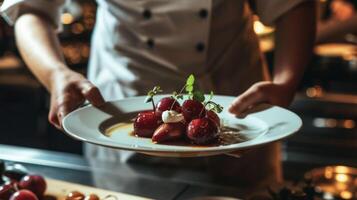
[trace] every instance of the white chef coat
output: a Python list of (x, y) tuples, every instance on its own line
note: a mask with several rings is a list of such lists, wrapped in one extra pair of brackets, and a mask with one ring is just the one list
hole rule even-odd
[[(130, 96), (143, 95), (155, 85), (160, 85), (166, 93), (180, 88), (189, 74), (193, 73), (197, 77), (200, 89), (207, 91), (212, 90), (217, 94), (233, 95), (237, 96), (254, 83), (264, 79), (262, 57), (259, 51), (258, 40), (253, 31), (251, 11), (246, 0), (97, 0), (98, 6), (96, 23), (92, 41), (88, 78), (100, 89), (106, 100), (113, 100)], [(279, 172), (279, 150), (278, 145), (267, 145), (247, 154), (240, 159), (224, 157), (213, 157), (209, 159), (190, 159), (191, 163), (205, 163), (211, 166), (222, 165), (223, 160), (230, 162), (231, 170), (219, 170), (218, 174), (229, 176), (233, 173), (237, 173), (240, 178), (248, 174), (252, 179), (252, 173), (245, 173), (250, 170), (254, 170), (255, 180), (259, 179), (269, 174), (276, 179)], [(59, 21), (60, 9), (66, 0), (5, 0), (1, 8), (2, 14), (10, 23), (14, 22), (21, 13), (22, 5), (36, 9), (46, 14), (51, 21), (61, 29)], [(256, 10), (262, 21), (268, 25), (272, 25), (278, 17), (305, 0), (255, 0)], [(119, 155), (116, 150), (91, 145), (87, 145), (87, 155), (101, 157), (113, 160), (126, 160), (128, 156)]]

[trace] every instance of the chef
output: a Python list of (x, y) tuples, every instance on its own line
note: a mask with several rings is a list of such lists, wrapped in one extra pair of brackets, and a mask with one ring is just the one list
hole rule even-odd
[[(64, 116), (82, 104), (86, 100), (96, 106), (100, 106), (106, 101), (146, 94), (153, 86), (158, 85), (167, 92), (179, 89), (189, 74), (195, 74), (200, 89), (207, 91), (213, 90), (217, 94), (237, 96), (231, 105), (225, 105), (233, 115), (242, 116), (252, 107), (263, 102), (281, 106), (288, 106), (292, 99), (310, 55), (315, 33), (315, 9), (313, 0), (254, 0), (252, 4), (263, 23), (276, 26), (276, 33), (274, 70), (271, 78), (267, 72), (258, 45), (258, 39), (253, 30), (252, 13), (247, 0), (97, 0), (98, 5), (95, 29), (92, 38), (88, 79), (70, 69), (64, 61), (56, 33), (61, 30), (60, 16), (65, 0), (5, 0), (1, 8), (2, 14), (10, 24), (14, 24), (17, 44), (23, 58), (30, 69), (51, 94), (49, 121), (58, 128), (61, 128), (61, 121)], [(240, 158), (222, 156), (190, 159), (189, 165), (199, 165), (206, 168), (214, 175), (231, 178), (238, 183), (253, 184), (260, 180), (280, 180), (279, 144), (275, 143), (257, 148), (246, 153)], [(85, 144), (85, 156), (124, 162), (131, 158), (133, 153)], [(142, 156), (140, 160), (146, 160), (174, 163), (178, 160)], [(185, 163), (186, 158), (179, 161)]]

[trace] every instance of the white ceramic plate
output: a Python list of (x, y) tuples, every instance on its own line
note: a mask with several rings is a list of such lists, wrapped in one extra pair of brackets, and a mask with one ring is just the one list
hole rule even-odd
[[(144, 110), (152, 109), (151, 103), (144, 103), (145, 96), (134, 97), (106, 103), (103, 107), (97, 108), (90, 105), (85, 107), (80, 108), (67, 115), (63, 120), (63, 128), (73, 138), (86, 142), (118, 149), (129, 150), (153, 155), (171, 157), (190, 157), (215, 155), (254, 147), (260, 145), (277, 141), (291, 135), (299, 130), (302, 125), (301, 119), (294, 113), (280, 107), (264, 105), (258, 107), (243, 119), (237, 118), (226, 110), (235, 97), (216, 95), (212, 100), (224, 106), (224, 110), (219, 115), (224, 124), (240, 130), (240, 134), (248, 140), (244, 142), (226, 145), (201, 147), (158, 144), (151, 143), (151, 139), (136, 137), (129, 133), (133, 130), (132, 125), (122, 126), (117, 124), (127, 121), (135, 117), (138, 112)], [(154, 98), (158, 100), (167, 95), (159, 95)]]

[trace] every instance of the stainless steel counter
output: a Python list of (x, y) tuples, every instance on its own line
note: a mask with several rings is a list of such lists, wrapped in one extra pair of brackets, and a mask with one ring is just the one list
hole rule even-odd
[[(188, 169), (179, 169), (166, 166), (162, 166), (138, 163), (133, 162), (127, 163), (116, 163), (98, 160), (86, 159), (78, 155), (35, 149), (4, 145), (0, 145), (0, 159), (10, 162), (15, 162), (24, 164), (31, 172), (41, 174), (48, 177), (116, 191), (156, 199), (185, 199), (202, 196), (212, 195), (217, 196), (243, 197), (245, 195), (257, 192), (266, 192), (264, 188), (244, 188), (227, 184), (224, 180), (213, 179), (204, 171), (196, 171)], [(303, 173), (315, 167), (326, 165), (345, 164), (352, 166), (357, 166), (356, 160), (343, 160), (338, 158), (332, 159), (325, 157), (304, 154), (297, 152), (285, 152), (283, 165), (284, 167), (284, 175), (290, 180), (296, 180), (302, 177)]]
[[(88, 160), (78, 155), (42, 150), (20, 147), (4, 145), (0, 145), (0, 159), (10, 162), (23, 163), (31, 172), (41, 174), (48, 177), (67, 181), (111, 190), (156, 199), (186, 199), (190, 197), (213, 195), (220, 195), (236, 197), (242, 196), (247, 190), (247, 189), (218, 184), (212, 180), (203, 172), (178, 169), (162, 166), (150, 166), (136, 163), (124, 164), (113, 163), (105, 161), (95, 160)], [(97, 163), (93, 168), (93, 162)]]

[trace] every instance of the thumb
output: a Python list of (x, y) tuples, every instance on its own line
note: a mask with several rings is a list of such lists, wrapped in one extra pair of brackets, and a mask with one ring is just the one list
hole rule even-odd
[(251, 108), (252, 107), (260, 103), (262, 103), (266, 101), (267, 100), (265, 96), (263, 93), (255, 89), (250, 88), (245, 92), (236, 98), (232, 103), (229, 108), (229, 112), (238, 116), (243, 116), (245, 112)]

